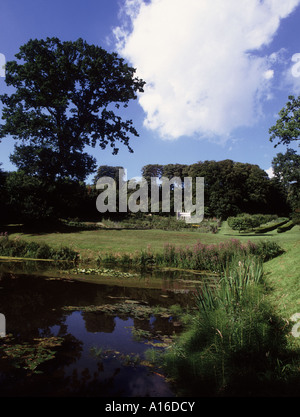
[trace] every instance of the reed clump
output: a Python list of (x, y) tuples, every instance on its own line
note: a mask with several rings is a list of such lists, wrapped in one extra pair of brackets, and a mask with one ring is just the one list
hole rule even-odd
[(66, 246), (63, 246), (59, 248), (54, 248), (46, 244), (46, 243), (28, 242), (18, 238), (10, 239), (6, 232), (0, 235), (0, 256), (11, 257), (29, 258), (36, 259), (62, 260), (75, 261), (78, 259), (78, 252)]
[(264, 279), (262, 260), (255, 256), (235, 256), (226, 266), (221, 274), (220, 280), (216, 286), (204, 285), (195, 290), (195, 303), (197, 307), (197, 312), (189, 318), (185, 331), (163, 355), (161, 360), (167, 373), (177, 384), (180, 395), (211, 396), (225, 396), (240, 395), (244, 396), (271, 395), (291, 395), (291, 390), (299, 389), (299, 378), (296, 386), (294, 382), (299, 368), (299, 355), (292, 354), (289, 350), (287, 342), (288, 325), (276, 316), (268, 301)]
[(108, 264), (110, 263), (122, 265), (148, 267), (146, 266), (169, 267), (198, 270), (203, 270), (221, 273), (236, 255), (243, 257), (250, 255), (257, 255), (263, 262), (281, 254), (283, 251), (279, 245), (273, 242), (267, 241), (261, 241), (254, 243), (250, 241), (243, 243), (237, 239), (232, 239), (218, 244), (204, 244), (199, 242), (192, 246), (182, 247), (177, 247), (173, 244), (167, 243), (162, 252), (155, 252), (149, 247), (145, 250), (138, 251), (132, 254), (113, 254), (111, 253), (98, 255), (98, 264)]

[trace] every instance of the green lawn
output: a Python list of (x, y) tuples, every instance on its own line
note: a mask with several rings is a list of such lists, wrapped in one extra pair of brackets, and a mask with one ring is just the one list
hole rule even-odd
[(263, 235), (245, 234), (234, 231), (227, 225), (227, 222), (223, 222), (221, 229), (217, 234), (207, 233), (201, 233), (196, 230), (191, 230), (184, 229), (180, 231), (150, 230), (108, 229), (100, 228), (96, 230), (88, 230), (65, 233), (52, 232), (38, 233), (13, 233), (9, 235), (11, 239), (18, 237), (21, 239), (39, 242), (43, 242), (55, 247), (65, 246), (69, 246), (77, 250), (83, 255), (90, 253), (95, 255), (106, 252), (131, 253), (145, 249), (150, 246), (153, 251), (162, 251), (165, 244), (170, 243), (180, 246), (190, 246), (200, 241), (205, 244), (212, 244), (222, 242), (234, 238), (244, 241), (252, 240), (253, 241), (271, 239), (280, 244), (284, 249), (289, 248), (299, 240), (299, 226), (295, 227), (291, 230), (280, 235), (275, 231), (270, 232)]
[(89, 230), (70, 233), (65, 233), (25, 234), (21, 233), (9, 235), (11, 239), (18, 236), (21, 239), (39, 242), (44, 242), (55, 247), (63, 245), (69, 246), (79, 251), (82, 255), (104, 253), (108, 252), (119, 253), (131, 253), (145, 249), (150, 246), (153, 251), (158, 251), (163, 250), (164, 245), (168, 243), (172, 243), (176, 245), (191, 245), (200, 240), (206, 243), (212, 243), (218, 240), (224, 240), (211, 234), (200, 234), (196, 232), (176, 231), (150, 230), (107, 229), (100, 229), (96, 230)]
[(264, 269), (268, 280), (273, 290), (271, 293), (271, 299), (281, 315), (287, 319), (289, 319), (293, 313), (300, 313), (300, 227), (296, 226), (290, 231), (286, 232), (277, 238), (279, 243), (287, 252), (277, 258), (276, 258), (265, 263)]

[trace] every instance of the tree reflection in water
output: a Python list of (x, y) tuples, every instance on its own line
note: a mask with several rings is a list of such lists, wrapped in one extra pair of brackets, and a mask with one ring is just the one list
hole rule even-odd
[[(5, 337), (0, 339), (0, 396), (97, 396), (101, 397), (124, 396), (174, 396), (173, 391), (163, 377), (153, 372), (145, 363), (144, 353), (149, 347), (148, 340), (150, 334), (152, 342), (160, 342), (180, 330), (168, 315), (150, 314), (151, 306), (179, 304), (186, 301), (182, 295), (172, 292), (161, 298), (162, 292), (159, 288), (153, 289), (129, 287), (117, 285), (98, 284), (88, 283), (66, 279), (53, 279), (40, 275), (0, 273), (0, 311), (6, 317), (7, 334), (13, 341), (10, 345), (25, 344), (31, 346), (36, 339), (56, 337), (63, 338), (63, 343), (55, 349), (55, 356), (49, 360), (42, 361), (35, 372), (30, 372), (22, 366), (16, 367), (16, 362), (6, 359), (4, 345), (9, 345)], [(87, 309), (88, 306), (118, 306), (129, 300), (140, 308), (137, 316), (133, 310), (122, 310), (111, 313), (104, 311)], [(148, 337), (133, 338), (134, 329)], [(69, 311), (65, 306), (74, 306)]]

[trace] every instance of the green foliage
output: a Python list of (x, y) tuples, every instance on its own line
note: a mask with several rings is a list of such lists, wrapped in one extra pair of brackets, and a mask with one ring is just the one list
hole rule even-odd
[(228, 311), (240, 304), (244, 303), (244, 298), (247, 297), (247, 291), (251, 285), (253, 285), (261, 283), (263, 276), (262, 260), (260, 257), (246, 256), (236, 256), (227, 264), (221, 277), (217, 291), (213, 288), (206, 284), (197, 289), (196, 298), (196, 304), (199, 310), (206, 313), (222, 306), (224, 308)]
[(247, 230), (251, 230), (255, 227), (260, 225), (259, 220), (254, 217), (255, 216), (247, 215), (242, 215), (244, 216), (229, 217), (227, 220), (229, 226), (234, 230), (238, 230), (239, 232)]
[(184, 221), (179, 221), (173, 216), (162, 216), (154, 214), (155, 215), (149, 216), (144, 215), (128, 216), (122, 220), (118, 221), (114, 221), (110, 219), (105, 219), (101, 222), (104, 227), (115, 229), (121, 229), (144, 230), (154, 229), (159, 230), (174, 230), (191, 229), (195, 229), (192, 225), (187, 223)]
[(296, 372), (297, 366), (290, 362), (286, 336), (289, 330), (275, 314), (272, 308), (265, 298), (265, 291), (261, 259), (251, 257), (238, 258), (238, 256), (229, 263), (221, 276), (220, 284), (215, 287), (204, 286), (199, 288), (195, 295), (196, 304), (198, 308), (198, 313), (191, 317), (185, 331), (165, 353), (162, 358), (163, 365), (169, 377), (173, 378), (181, 390), (180, 395), (225, 396), (230, 395), (274, 395), (274, 389), (277, 389), (276, 394), (282, 394), (281, 389), (286, 387), (286, 374), (283, 378), (283, 368), (290, 365), (291, 373)]
[(252, 214), (254, 215), (244, 214), (245, 213), (232, 217), (227, 218), (228, 225), (234, 230), (243, 231), (253, 231), (256, 233), (265, 233), (277, 229), (279, 233), (283, 231), (290, 230), (293, 226), (294, 223), (287, 218), (280, 218), (276, 215)]
[(300, 225), (300, 209), (297, 210), (293, 213), (291, 217), (295, 225)]
[(270, 137), (270, 141), (274, 142), (273, 141), (277, 139), (278, 143), (274, 145), (276, 148), (279, 144), (288, 145), (293, 141), (299, 140), (300, 130), (300, 97), (296, 98), (292, 95), (288, 97), (288, 101), (285, 107), (280, 110), (279, 115), (280, 116), (275, 125), (269, 129)]
[(275, 178), (283, 188), (287, 197), (287, 199), (293, 211), (300, 208), (300, 189), (299, 185), (300, 179), (300, 156), (295, 150), (291, 149), (287, 149), (286, 154), (278, 153), (272, 162), (272, 166), (274, 173)]
[(6, 202), (10, 210), (8, 217), (12, 219), (17, 218), (20, 222), (25, 222), (33, 220), (37, 222), (41, 220), (46, 220), (53, 217), (53, 206), (49, 205), (48, 195), (52, 193), (53, 185), (45, 188), (45, 183), (39, 178), (27, 175), (22, 171), (17, 172), (8, 173), (4, 186), (7, 199)]
[(244, 231), (251, 231), (262, 224), (269, 222), (273, 220), (277, 219), (278, 215), (257, 214), (253, 214), (251, 215), (246, 213), (242, 213), (234, 217), (229, 217), (227, 220), (229, 226), (234, 230), (238, 230), (239, 232)]
[(11, 335), (8, 335), (0, 345), (0, 351), (2, 354), (2, 358), (10, 361), (15, 368), (21, 368), (25, 371), (27, 375), (38, 374), (42, 373), (40, 367), (44, 362), (55, 358), (57, 348), (63, 343), (63, 338), (57, 337), (39, 338), (35, 338), (32, 343), (25, 342), (20, 344), (15, 341)]
[(261, 257), (245, 256), (239, 256), (237, 255), (225, 267), (221, 277), (217, 291), (207, 283), (197, 288), (196, 299), (196, 304), (199, 310), (206, 313), (222, 306), (224, 308), (228, 311), (240, 304), (244, 302), (244, 299), (247, 295), (247, 291), (251, 285), (261, 283), (263, 276), (263, 269)]
[[(246, 212), (251, 214), (256, 213), (269, 213), (276, 205), (276, 212), (281, 213), (289, 209), (286, 203), (286, 197), (277, 183), (273, 181), (268, 177), (267, 173), (256, 165), (245, 163), (235, 162), (231, 160), (224, 160), (220, 161), (201, 161), (197, 163), (189, 165), (178, 164), (156, 165), (146, 165), (142, 170), (142, 174), (150, 184), (151, 177), (166, 177), (170, 179), (176, 177), (183, 181), (185, 177), (189, 177), (193, 179), (200, 177), (204, 177), (204, 190), (205, 212), (206, 217), (215, 217), (222, 219), (242, 213)], [(195, 189), (193, 196), (195, 198)]]
[(259, 243), (255, 245), (255, 250), (251, 253), (256, 255), (264, 262), (265, 262), (278, 256), (284, 253), (284, 249), (281, 248), (276, 242), (270, 241), (260, 241)]
[(44, 243), (28, 242), (17, 238), (13, 239), (9, 239), (7, 235), (3, 234), (5, 235), (0, 236), (0, 256), (17, 257), (27, 258), (42, 259), (65, 260), (74, 261), (78, 258), (78, 253), (72, 249), (64, 246), (59, 249), (55, 249)]
[(277, 228), (277, 233), (282, 233), (292, 229), (295, 225), (295, 224), (293, 220), (290, 220), (290, 221)]
[(0, 98), (4, 105), (2, 118), (7, 122), (0, 128), (0, 138), (9, 135), (26, 143), (16, 147), (12, 162), (29, 175), (36, 175), (51, 182), (56, 178), (68, 178), (74, 180), (84, 180), (86, 176), (95, 171), (95, 159), (83, 151), (86, 146), (96, 147), (97, 142), (103, 150), (109, 143), (115, 155), (118, 151), (116, 141), (122, 142), (131, 151), (129, 144), (130, 135), (139, 136), (130, 120), (124, 120), (109, 107), (112, 102), (116, 108), (128, 106), (129, 101), (137, 98), (136, 92), (143, 92), (144, 81), (135, 77), (135, 69), (130, 67), (115, 53), (109, 53), (100, 47), (89, 44), (81, 39), (63, 42), (56, 38), (48, 38), (44, 40), (30, 40), (24, 45), (20, 47), (20, 51), (15, 55), (18, 61), (11, 61), (6, 64), (6, 83), (16, 90), (11, 95), (3, 94)]
[(33, 225), (40, 223), (48, 224), (47, 223), (56, 221), (60, 218), (66, 218), (78, 216), (84, 216), (87, 218), (96, 212), (95, 204), (96, 196), (92, 190), (81, 183), (66, 179), (57, 179), (50, 183), (42, 178), (30, 175), (21, 170), (20, 171), (8, 173), (5, 178), (3, 186), (3, 195), (6, 207), (7, 207), (6, 220), (12, 222), (16, 219), (20, 222), (29, 223)]
[(255, 233), (266, 233), (272, 231), (285, 224), (290, 220), (287, 218), (279, 218), (278, 220), (272, 221), (265, 225), (255, 228)]
[(237, 256), (243, 257), (246, 255), (257, 255), (263, 262), (277, 256), (283, 252), (279, 245), (274, 242), (265, 241), (261, 241), (257, 243), (249, 242), (244, 244), (235, 238), (229, 241), (218, 244), (206, 245), (199, 242), (192, 247), (181, 248), (168, 243), (164, 248), (163, 253), (155, 253), (150, 248), (135, 253), (128, 256), (128, 254), (116, 255), (110, 253), (98, 257), (97, 264), (115, 264), (131, 266), (140, 266), (145, 267), (149, 266), (172, 267), (205, 271), (216, 272), (222, 272), (229, 261), (233, 259)]

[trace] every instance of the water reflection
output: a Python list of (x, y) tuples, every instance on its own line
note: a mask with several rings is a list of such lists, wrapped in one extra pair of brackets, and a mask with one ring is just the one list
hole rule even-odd
[[(103, 282), (96, 277), (89, 277), (91, 282), (62, 274), (60, 270), (50, 272), (46, 265), (40, 271), (35, 264), (14, 264), (12, 269), (2, 263), (2, 270), (11, 272), (0, 272), (0, 311), (6, 317), (6, 331), (9, 337), (0, 339), (0, 391), (2, 396), (161, 396), (171, 396), (175, 395), (172, 389), (160, 374), (145, 364), (145, 351), (152, 347), (159, 350), (162, 343), (182, 330), (171, 314), (157, 314), (157, 306), (168, 308), (174, 305), (188, 306), (192, 299), (187, 286), (178, 280), (171, 280), (171, 276), (160, 276), (142, 275), (134, 286), (131, 281), (113, 277), (108, 282), (106, 276)], [(52, 338), (60, 338), (61, 344), (55, 348), (55, 355), (49, 360), (44, 360), (34, 369), (23, 364), (36, 359), (36, 353), (49, 354), (53, 349), (46, 344)], [(8, 355), (9, 349), (27, 343), (28, 354), (13, 359)], [(28, 274), (28, 266), (34, 269)], [(111, 306), (112, 310), (102, 308)]]

